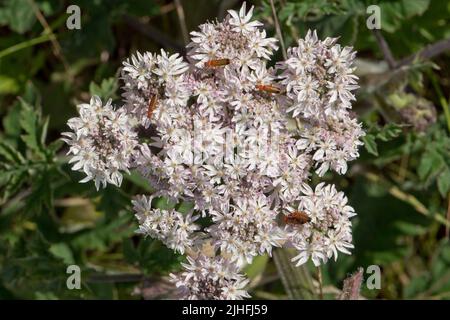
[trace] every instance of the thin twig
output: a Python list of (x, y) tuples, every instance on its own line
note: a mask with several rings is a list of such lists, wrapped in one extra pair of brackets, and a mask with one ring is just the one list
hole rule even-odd
[(409, 160), (409, 153), (405, 154), (404, 154), (401, 159), (401, 163), (400, 167), (398, 171), (398, 177), (400, 181), (400, 182), (404, 182), (404, 181), (406, 177)]
[(389, 46), (380, 31), (374, 28), (373, 32), (377, 42), (383, 54), (384, 58), (388, 64), (389, 68), (392, 69), (396, 68), (397, 64), (393, 56)]
[(427, 73), (429, 77), (439, 99), (441, 105), (444, 111), (444, 113), (449, 133), (450, 133), (450, 110), (449, 103), (443, 93), (436, 77), (434, 74), (431, 70), (427, 70)]
[(96, 283), (114, 283), (135, 282), (140, 282), (147, 278), (142, 274), (94, 274), (90, 275), (87, 281), (89, 282)]
[(394, 58), (391, 51), (389, 46), (379, 30), (375, 29), (374, 28), (373, 32), (379, 47), (383, 53), (385, 59), (388, 64), (390, 69), (398, 69), (405, 66), (409, 65), (413, 63), (417, 60), (424, 60), (431, 59), (445, 52), (450, 50), (450, 39), (445, 39), (429, 45), (419, 51), (397, 61)]
[(182, 4), (180, 0), (175, 0), (175, 5), (179, 21), (181, 29), (184, 42), (185, 45), (189, 43), (189, 35), (187, 26), (185, 16), (184, 10)]
[(281, 45), (282, 51), (282, 53), (284, 60), (287, 60), (287, 54), (285, 45), (281, 29), (277, 15), (273, 0), (270, 0), (270, 3), (274, 19), (275, 26), (277, 35), (279, 39)]
[(438, 222), (446, 226), (450, 227), (450, 222), (443, 216), (437, 213), (432, 212), (414, 196), (410, 194), (404, 192), (396, 186), (392, 186), (386, 181), (382, 178), (373, 173), (368, 172), (363, 175), (368, 179), (373, 182), (383, 183), (387, 184), (386, 186), (389, 193), (396, 198), (409, 204), (419, 213), (425, 216), (432, 218)]
[[(448, 202), (447, 213), (446, 218), (447, 216), (447, 221), (449, 221), (450, 223), (450, 191), (448, 194)], [(447, 225), (445, 230), (446, 232), (446, 237), (449, 238), (450, 236), (450, 226), (448, 225)]]
[(399, 68), (406, 65), (413, 63), (415, 60), (420, 59), (425, 60), (430, 59), (443, 53), (446, 51), (450, 50), (450, 39), (445, 39), (437, 42), (433, 44), (427, 46), (421, 50), (409, 56), (398, 61), (396, 67)]
[(317, 275), (319, 287), (319, 297), (322, 301), (324, 299), (323, 292), (323, 282), (322, 271), (319, 265), (317, 268)]
[(163, 5), (160, 7), (159, 12), (162, 15), (164, 15), (170, 12), (171, 11), (176, 9), (175, 4), (173, 3), (168, 3), (170, 4)]
[(69, 65), (62, 51), (61, 45), (59, 43), (56, 37), (44, 16), (41, 12), (39, 8), (36, 4), (34, 0), (29, 0), (29, 2), (33, 10), (36, 17), (44, 29), (45, 33), (48, 34), (53, 47), (53, 51), (56, 57), (60, 59), (66, 71), (70, 70), (69, 69)]

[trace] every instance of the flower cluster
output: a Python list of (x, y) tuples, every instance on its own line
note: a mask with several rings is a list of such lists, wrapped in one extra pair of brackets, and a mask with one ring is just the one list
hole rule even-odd
[(132, 201), (133, 207), (140, 225), (138, 232), (144, 235), (161, 240), (165, 244), (171, 249), (182, 254), (184, 253), (186, 248), (192, 247), (194, 242), (193, 233), (199, 228), (194, 222), (198, 217), (191, 214), (184, 216), (173, 209), (169, 210), (152, 209), (151, 205), (152, 199), (142, 195)]
[(195, 31), (191, 33), (192, 37), (192, 42), (188, 45), (189, 51), (189, 57), (197, 67), (202, 68), (206, 66), (211, 66), (212, 61), (225, 59), (229, 61), (231, 65), (245, 69), (250, 68), (254, 68), (259, 65), (261, 59), (269, 60), (272, 53), (277, 47), (275, 38), (266, 38), (266, 34), (265, 30), (258, 30), (262, 23), (255, 21), (251, 21), (253, 11), (253, 7), (246, 13), (246, 4), (244, 3), (239, 12), (233, 10), (229, 10), (229, 15), (223, 22), (210, 23), (206, 23), (200, 26), (200, 31)]
[(248, 282), (240, 273), (236, 265), (225, 258), (220, 256), (210, 257), (200, 252), (195, 258), (188, 257), (188, 264), (182, 263), (185, 271), (178, 275), (171, 274), (172, 280), (180, 290), (181, 294), (187, 299), (192, 300), (238, 300), (250, 297), (244, 289)]
[(288, 238), (292, 245), (299, 251), (299, 255), (293, 258), (293, 261), (297, 261), (297, 265), (300, 265), (311, 259), (315, 265), (319, 265), (324, 262), (329, 258), (337, 259), (338, 251), (348, 254), (350, 254), (349, 248), (353, 248), (351, 230), (351, 223), (349, 219), (355, 215), (354, 209), (347, 204), (347, 199), (342, 191), (338, 193), (334, 185), (329, 185), (325, 186), (323, 182), (316, 186), (314, 191), (307, 185), (303, 185), (302, 195), (296, 208), (289, 208), (287, 212), (300, 211), (307, 215), (309, 221), (299, 226), (286, 225), (286, 231), (289, 235)]
[[(128, 119), (121, 132), (133, 138), (127, 147), (126, 161), (113, 172), (133, 167), (158, 190), (151, 197), (139, 196), (132, 202), (140, 226), (138, 232), (160, 240), (176, 252), (188, 254), (188, 264), (182, 264), (187, 271), (172, 277), (185, 296), (190, 299), (239, 298), (248, 296), (244, 289), (246, 282), (237, 270), (258, 255), (271, 254), (273, 247), (292, 246), (299, 251), (294, 260), (299, 265), (311, 259), (316, 266), (341, 253), (349, 254), (352, 243), (350, 218), (356, 213), (347, 203), (347, 198), (332, 185), (319, 184), (314, 191), (307, 185), (313, 169), (321, 176), (331, 169), (343, 175), (347, 170), (347, 162), (357, 158), (363, 132), (360, 125), (350, 114), (351, 103), (355, 98), (352, 92), (357, 87), (352, 65), (355, 54), (349, 47), (342, 48), (331, 38), (319, 41), (315, 32), (309, 32), (304, 40), (300, 40), (297, 47), (289, 49), (289, 58), (274, 68), (267, 66), (273, 52), (277, 48), (276, 39), (267, 37), (260, 22), (251, 20), (253, 7), (247, 12), (245, 3), (238, 12), (231, 10), (223, 21), (202, 24), (199, 31), (192, 32), (192, 42), (188, 45), (187, 62), (176, 54), (170, 55), (163, 51), (158, 55), (137, 53), (124, 63), (122, 74), (125, 104), (120, 115)], [(154, 197), (163, 197), (174, 203), (189, 202), (194, 207), (189, 214), (152, 207)], [(95, 118), (88, 124), (70, 120), (70, 127), (78, 134), (65, 134), (75, 138), (82, 132), (93, 136), (90, 126), (98, 126), (99, 119)], [(77, 162), (89, 149), (84, 144), (68, 141)], [(208, 257), (199, 251), (206, 242), (212, 246), (215, 255)], [(108, 140), (91, 151), (96, 155), (113, 140)], [(123, 151), (122, 139), (118, 139), (122, 145), (112, 147), (111, 154)], [(115, 163), (104, 161), (105, 170)], [(195, 223), (199, 216), (203, 216), (202, 225)], [(140, 132), (138, 144), (134, 132)], [(84, 170), (91, 178), (91, 170)], [(195, 260), (191, 255), (197, 251)]]
[(126, 112), (122, 109), (114, 110), (109, 100), (104, 106), (99, 97), (93, 96), (89, 104), (83, 104), (79, 105), (79, 116), (68, 120), (68, 126), (74, 131), (63, 133), (63, 139), (70, 147), (69, 151), (73, 156), (68, 163), (75, 163), (71, 169), (84, 172), (87, 176), (79, 182), (86, 182), (93, 179), (98, 190), (102, 184), (103, 188), (109, 183), (120, 186), (123, 178), (121, 171), (127, 172), (136, 153), (136, 147), (138, 143), (137, 135)]
[(304, 39), (299, 39), (297, 47), (288, 49), (288, 59), (277, 65), (281, 72), (281, 83), (289, 100), (287, 111), (292, 113), (293, 117), (298, 117), (307, 123), (301, 128), (301, 138), (297, 145), (304, 152), (313, 153), (313, 159), (316, 163), (317, 173), (321, 176), (327, 172), (329, 168), (341, 174), (346, 174), (347, 162), (358, 158), (358, 147), (363, 143), (359, 140), (364, 134), (361, 125), (354, 120), (348, 112), (355, 97), (352, 91), (358, 88), (357, 78), (354, 74), (353, 61), (356, 53), (349, 47), (342, 47), (336, 43), (337, 38), (327, 38), (323, 41), (319, 40), (316, 32), (309, 31)]
[[(123, 95), (126, 110), (146, 128), (150, 127), (151, 119), (170, 119), (167, 114), (181, 111), (180, 107), (184, 107), (189, 97), (184, 81), (183, 74), (188, 70), (188, 64), (184, 62), (178, 54), (169, 55), (162, 49), (160, 55), (154, 55), (148, 52), (142, 54), (138, 53), (125, 62), (122, 71), (122, 79), (124, 83), (123, 87), (124, 91)], [(149, 106), (150, 102), (155, 104), (153, 110)], [(162, 107), (156, 109), (156, 104)]]

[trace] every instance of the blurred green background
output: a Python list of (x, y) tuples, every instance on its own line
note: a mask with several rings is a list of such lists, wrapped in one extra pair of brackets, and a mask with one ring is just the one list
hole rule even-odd
[[(60, 133), (67, 130), (65, 122), (76, 113), (76, 104), (87, 101), (93, 93), (120, 103), (120, 84), (117, 71), (123, 60), (135, 51), (157, 51), (161, 48), (182, 54), (188, 32), (207, 20), (225, 17), (227, 9), (240, 7), (240, 0), (136, 0), (132, 1), (100, 0), (60, 1), (54, 0), (0, 0), (0, 298), (59, 299), (70, 298), (101, 299), (148, 299), (176, 297), (167, 281), (168, 273), (177, 271), (184, 258), (174, 254), (159, 242), (133, 235), (137, 227), (130, 206), (130, 199), (135, 194), (152, 192), (152, 188), (135, 173), (127, 177), (120, 189), (112, 187), (96, 192), (92, 184), (77, 184), (82, 175), (70, 171), (65, 154), (67, 150), (59, 140)], [(450, 83), (450, 0), (395, 0), (389, 1), (337, 0), (274, 0), (286, 46), (290, 46), (310, 28), (317, 29), (320, 37), (338, 36), (340, 44), (354, 46), (358, 53), (357, 63), (361, 86), (354, 109), (368, 133), (359, 160), (352, 162), (347, 176), (327, 175), (325, 179), (347, 193), (358, 215), (354, 220), (354, 249), (352, 257), (341, 255), (337, 262), (331, 261), (322, 269), (325, 298), (335, 299), (342, 288), (344, 279), (358, 268), (379, 265), (382, 271), (381, 289), (369, 290), (363, 283), (361, 295), (368, 299), (450, 299), (450, 245), (448, 241), (450, 221), (450, 114), (449, 109)], [(278, 269), (272, 258), (262, 256), (245, 269), (252, 281), (249, 290), (252, 297), (272, 299), (301, 298), (283, 285), (283, 276), (302, 279), (302, 269)], [(248, 1), (255, 5), (255, 16), (264, 23), (270, 37), (275, 35), (274, 21), (269, 1)], [(68, 291), (66, 267), (72, 264), (78, 264), (82, 271), (82, 289)], [(376, 3), (381, 10), (381, 31), (369, 30), (366, 25), (367, 7)], [(67, 7), (76, 3), (81, 9), (81, 30), (66, 29)], [(313, 287), (317, 282), (315, 270), (309, 265)], [(280, 49), (272, 61), (282, 59)]]

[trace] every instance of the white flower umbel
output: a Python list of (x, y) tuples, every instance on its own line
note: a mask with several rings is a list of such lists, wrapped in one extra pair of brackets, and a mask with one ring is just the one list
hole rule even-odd
[(200, 253), (196, 258), (188, 257), (188, 263), (182, 263), (185, 271), (176, 275), (171, 273), (171, 279), (179, 289), (183, 299), (196, 300), (240, 300), (244, 298), (249, 298), (250, 296), (244, 288), (249, 282), (240, 274), (236, 265), (228, 260), (220, 256), (210, 257)]
[[(327, 260), (332, 253), (337, 258), (337, 251), (346, 252), (351, 246), (349, 218), (337, 208), (329, 209), (319, 208), (321, 213), (308, 223), (280, 225), (278, 215), (286, 215), (295, 208), (309, 213), (306, 188), (312, 168), (321, 176), (330, 168), (344, 175), (347, 169), (347, 162), (358, 157), (359, 138), (364, 134), (360, 126), (348, 113), (353, 97), (349, 92), (338, 92), (330, 83), (346, 82), (356, 87), (351, 65), (354, 55), (349, 48), (340, 49), (335, 39), (318, 40), (315, 32), (308, 32), (306, 39), (299, 41), (299, 47), (290, 49), (290, 58), (277, 69), (267, 68), (267, 61), (275, 48), (275, 40), (267, 40), (260, 24), (251, 22), (251, 12), (243, 6), (239, 12), (231, 11), (223, 22), (207, 23), (200, 27), (201, 32), (193, 32), (188, 54), (191, 65), (190, 70), (183, 74), (183, 84), (191, 99), (175, 111), (165, 103), (158, 106), (159, 113), (164, 115), (153, 122), (155, 133), (150, 137), (152, 142), (141, 146), (141, 155), (136, 162), (141, 173), (159, 188), (159, 194), (172, 200), (193, 202), (195, 210), (212, 222), (203, 228), (196, 242), (187, 241), (195, 250), (204, 240), (239, 266), (250, 263), (256, 255), (271, 254), (273, 247), (281, 246), (287, 241), (300, 251), (299, 264), (311, 259), (316, 265)], [(314, 199), (323, 197), (325, 192), (333, 194), (337, 190), (319, 185)], [(141, 221), (141, 230), (164, 241), (159, 233), (149, 232), (148, 222)], [(288, 127), (291, 113), (299, 122), (295, 129)], [(348, 224), (344, 231), (336, 229), (345, 218)], [(256, 39), (266, 39), (256, 46), (248, 45)], [(154, 216), (161, 217), (162, 211), (152, 211)], [(323, 205), (322, 200), (314, 204)]]
[[(357, 158), (363, 130), (349, 111), (357, 84), (353, 63), (355, 55), (351, 48), (338, 46), (336, 39), (319, 40), (316, 33), (310, 31), (297, 47), (289, 49), (287, 60), (269, 68), (272, 53), (277, 49), (275, 38), (267, 38), (261, 23), (252, 20), (253, 7), (248, 10), (244, 4), (239, 11), (230, 11), (223, 21), (205, 23), (193, 32), (187, 55), (188, 64), (179, 55), (137, 53), (124, 63), (122, 74), (125, 105), (122, 112), (114, 111), (108, 104), (104, 112), (113, 114), (127, 125), (104, 128), (102, 118), (83, 110), (80, 120), (70, 120), (69, 124), (75, 133), (66, 134), (78, 169), (83, 170), (98, 184), (117, 180), (117, 171), (133, 166), (157, 191), (152, 197), (161, 196), (175, 203), (190, 202), (194, 207), (188, 215), (177, 211), (152, 208), (151, 198), (139, 195), (133, 202), (140, 233), (158, 239), (178, 253), (187, 253), (189, 264), (184, 265), (186, 270), (173, 278), (187, 299), (219, 299), (248, 297), (243, 288), (247, 282), (237, 272), (244, 264), (251, 263), (254, 257), (264, 254), (271, 255), (273, 248), (285, 245), (296, 248), (299, 254), (293, 259), (298, 266), (311, 260), (316, 266), (338, 256), (339, 252), (349, 254), (352, 244), (350, 218), (356, 213), (347, 203), (347, 198), (332, 185), (319, 184), (313, 191), (308, 185), (314, 170), (320, 177), (330, 170), (345, 175), (348, 162)], [(200, 254), (194, 258), (188, 256), (201, 251), (206, 242), (214, 253), (214, 258)], [(118, 163), (109, 161), (118, 152), (127, 164), (111, 168)], [(139, 145), (129, 122), (133, 122), (140, 139)], [(104, 110), (93, 98), (94, 110)], [(202, 217), (201, 223), (196, 224), (197, 215)], [(123, 139), (126, 131), (129, 139)]]
[(73, 155), (68, 163), (74, 163), (72, 170), (84, 172), (87, 176), (79, 182), (85, 182), (94, 180), (97, 191), (101, 186), (105, 187), (109, 183), (120, 186), (122, 181), (122, 171), (127, 172), (131, 165), (131, 161), (136, 153), (135, 149), (138, 143), (137, 136), (132, 127), (128, 117), (123, 109), (114, 110), (109, 100), (104, 106), (98, 96), (91, 97), (90, 104), (82, 104), (78, 106), (79, 116), (68, 120), (68, 125), (73, 132), (66, 132), (62, 134), (64, 136), (63, 140), (70, 146), (69, 153)]

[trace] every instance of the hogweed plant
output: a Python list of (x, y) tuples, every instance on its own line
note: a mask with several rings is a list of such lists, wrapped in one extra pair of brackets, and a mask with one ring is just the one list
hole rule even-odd
[[(268, 66), (272, 55), (277, 48), (277, 39), (268, 37), (260, 22), (251, 20), (253, 7), (247, 12), (245, 3), (238, 12), (231, 10), (223, 22), (207, 22), (192, 33), (186, 61), (177, 54), (171, 55), (162, 50), (160, 54), (137, 53), (123, 63), (122, 73), (124, 105), (118, 109), (94, 96), (89, 103), (78, 106), (79, 116), (68, 121), (71, 132), (63, 134), (72, 154), (73, 170), (84, 172), (86, 176), (81, 182), (94, 181), (97, 189), (111, 183), (120, 187), (123, 174), (134, 168), (158, 190), (152, 195), (137, 195), (132, 202), (139, 225), (138, 233), (158, 239), (178, 253), (187, 255), (184, 271), (171, 277), (185, 299), (238, 299), (250, 296), (244, 289), (248, 281), (239, 271), (257, 255), (271, 254), (273, 247), (292, 247), (298, 252), (292, 260), (298, 267), (310, 260), (317, 266), (337, 258), (339, 253), (350, 254), (352, 243), (351, 217), (356, 215), (343, 192), (323, 182), (312, 188), (309, 183), (313, 170), (321, 177), (329, 170), (345, 175), (348, 162), (357, 158), (363, 130), (350, 111), (358, 78), (353, 74), (355, 53), (350, 47), (341, 47), (334, 38), (319, 40), (315, 31), (309, 31), (296, 47), (288, 49), (287, 60)], [(193, 204), (192, 210), (186, 214), (177, 211), (153, 208), (152, 201), (161, 196), (176, 203), (188, 202)]]

